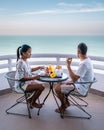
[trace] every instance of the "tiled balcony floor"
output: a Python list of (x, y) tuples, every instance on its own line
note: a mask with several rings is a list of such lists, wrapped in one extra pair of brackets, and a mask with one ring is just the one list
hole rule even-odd
[[(90, 120), (84, 119), (67, 118), (65, 117), (64, 119), (60, 118), (60, 115), (54, 111), (56, 107), (56, 104), (51, 93), (50, 95), (46, 101), (45, 104), (41, 110), (39, 117), (37, 114), (37, 109), (35, 109), (31, 110), (32, 118), (33, 119), (29, 119), (28, 117), (12, 115), (7, 115), (5, 112), (6, 108), (7, 108), (14, 103), (15, 100), (18, 96), (19, 95), (11, 94), (12, 93), (0, 96), (0, 130), (99, 130), (104, 128), (104, 97), (98, 96), (93, 94), (89, 94), (87, 98), (86, 97), (86, 101), (88, 101), (89, 105), (87, 108), (88, 111), (91, 115), (92, 113), (92, 118)], [(27, 110), (25, 106), (26, 105), (22, 106), (20, 105), (18, 109), (25, 113), (26, 113)], [(72, 112), (76, 111), (76, 113), (79, 113), (79, 111), (72, 108), (74, 107), (72, 105), (67, 111), (69, 112), (74, 111)], [(41, 98), (41, 102), (46, 94), (47, 90), (47, 88), (42, 94)]]

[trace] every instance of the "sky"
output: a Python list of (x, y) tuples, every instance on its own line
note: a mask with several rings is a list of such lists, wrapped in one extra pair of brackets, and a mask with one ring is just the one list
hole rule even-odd
[(104, 35), (104, 0), (0, 0), (0, 35)]

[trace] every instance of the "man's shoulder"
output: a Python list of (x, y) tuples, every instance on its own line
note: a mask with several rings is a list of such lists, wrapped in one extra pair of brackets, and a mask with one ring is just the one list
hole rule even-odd
[(87, 58), (81, 63), (86, 64), (91, 64), (92, 62), (90, 58), (89, 57)]

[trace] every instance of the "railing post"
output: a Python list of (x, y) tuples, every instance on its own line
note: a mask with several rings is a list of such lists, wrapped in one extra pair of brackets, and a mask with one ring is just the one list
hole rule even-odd
[(8, 70), (11, 71), (12, 71), (12, 59), (8, 59)]
[(58, 65), (59, 65), (60, 59), (60, 57), (58, 57), (56, 58), (57, 64)]

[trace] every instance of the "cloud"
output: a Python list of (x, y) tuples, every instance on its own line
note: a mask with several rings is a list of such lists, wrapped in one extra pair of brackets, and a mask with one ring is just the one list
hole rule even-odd
[(82, 3), (72, 4), (61, 2), (56, 5), (61, 6), (74, 7), (82, 7), (86, 5)]
[(56, 14), (60, 12), (57, 10), (42, 10), (40, 11), (29, 12), (21, 13), (21, 15), (33, 15), (46, 14)]
[(73, 3), (67, 3), (61, 2), (57, 4), (58, 6), (65, 7), (74, 7), (72, 8), (76, 7), (75, 8), (77, 7), (82, 8), (80, 7), (87, 8), (91, 8), (96, 7), (94, 8), (100, 7), (104, 7), (104, 4), (102, 3), (93, 2), (89, 4), (85, 3), (75, 3), (77, 4)]
[(45, 14), (43, 15), (48, 14), (70, 14), (74, 13), (72, 14), (77, 13), (86, 13), (99, 12), (104, 12), (104, 7), (100, 7), (96, 8), (90, 8), (82, 9), (84, 8), (80, 9), (66, 9), (68, 10), (63, 9), (51, 10), (45, 10), (30, 12), (25, 12), (18, 15), (25, 15), (23, 16), (28, 15), (41, 15)]
[[(25, 15), (23, 16), (32, 15), (41, 15), (54, 14), (52, 15), (57, 14), (68, 14), (83, 13), (87, 13), (100, 12), (104, 12), (104, 4), (100, 3), (94, 3), (96, 2), (88, 4), (82, 3), (78, 3), (74, 4), (61, 2), (57, 4), (58, 6), (58, 8), (57, 9), (53, 9), (47, 10), (48, 9), (44, 10), (38, 10), (40, 11), (27, 12), (21, 13), (18, 15)], [(61, 5), (61, 9), (60, 7)]]

